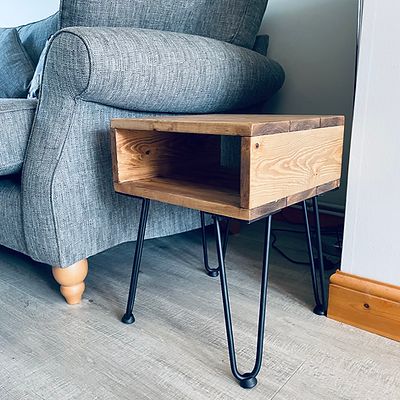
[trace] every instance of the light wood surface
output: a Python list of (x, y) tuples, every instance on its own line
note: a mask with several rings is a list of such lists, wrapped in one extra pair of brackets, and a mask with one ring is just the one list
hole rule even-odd
[(295, 196), (302, 192), (315, 189), (323, 184), (340, 179), (342, 159), (344, 130), (342, 126), (302, 131), (291, 134), (287, 133), (242, 139), (245, 143), (245, 151), (251, 152), (245, 161), (242, 157), (242, 162), (250, 162), (248, 167), (242, 163), (242, 167), (248, 177), (246, 181), (247, 203), (242, 201), (242, 208), (254, 208), (273, 201), (290, 196)]
[(328, 317), (389, 338), (400, 341), (400, 287), (337, 271), (331, 278), (330, 283)]
[[(240, 220), (251, 221), (258, 219), (264, 216), (278, 211), (293, 203), (293, 197), (285, 197), (276, 201), (272, 201), (255, 208), (240, 208), (240, 196), (238, 191), (233, 190), (222, 182), (221, 185), (217, 185), (214, 180), (212, 185), (206, 182), (202, 182), (178, 179), (157, 177), (149, 179), (119, 183), (114, 183), (114, 187), (117, 192), (135, 196), (142, 197), (175, 205), (200, 210), (208, 213), (221, 215)], [(330, 185), (320, 189), (316, 188), (312, 193), (317, 192), (320, 194), (333, 189), (339, 187), (340, 180), (330, 182)], [(296, 203), (310, 198), (310, 190), (296, 195)]]
[[(127, 119), (113, 120), (111, 133), (113, 164), (114, 187), (117, 192), (164, 202), (242, 220), (251, 221), (295, 203), (336, 188), (340, 185), (344, 123), (343, 117), (337, 116), (230, 115), (201, 115), (143, 119)], [(221, 167), (221, 139), (223, 135), (241, 135), (240, 158), (240, 169), (228, 171), (226, 167)]]
[(72, 305), (79, 304), (85, 289), (85, 285), (84, 281), (88, 273), (88, 262), (86, 258), (66, 268), (53, 267), (52, 272), (55, 279), (60, 285), (60, 291), (63, 296), (68, 304)]
[[(17, 253), (0, 247), (0, 399), (5, 400), (133, 400), (397, 400), (400, 389), (399, 343), (314, 314), (310, 310), (313, 303), (308, 266), (292, 265), (272, 249), (267, 311), (264, 362), (257, 387), (247, 393), (232, 380), (229, 367), (219, 281), (205, 275), (202, 264), (201, 233), (196, 231), (169, 237), (145, 241), (135, 311), (136, 323), (128, 327), (119, 322), (126, 304), (134, 247), (134, 242), (118, 246), (90, 259), (90, 273), (87, 278), (87, 286), (81, 305), (70, 307), (62, 300), (49, 268)], [(227, 257), (228, 277), (239, 363), (243, 370), (253, 366), (264, 224), (257, 222), (251, 225), (243, 224), (240, 234), (230, 236)], [(297, 259), (308, 260), (303, 235), (276, 232), (278, 245)], [(211, 235), (209, 249), (211, 262), (217, 260)], [(289, 225), (278, 225), (274, 228), (294, 228)]]
[(185, 133), (244, 136), (255, 136), (320, 128), (332, 126), (344, 126), (344, 116), (300, 115), (277, 115), (255, 114), (206, 114), (204, 115), (191, 115), (136, 119), (113, 119), (111, 123), (112, 128), (131, 130), (152, 130), (168, 132)]
[(170, 176), (179, 173), (185, 174), (189, 171), (201, 171), (206, 168), (212, 171), (218, 169), (220, 164), (220, 140), (218, 136), (207, 137), (200, 135), (186, 134), (178, 135), (169, 133), (153, 131), (141, 131), (113, 129), (113, 158), (115, 167), (114, 180), (120, 182), (132, 181), (161, 176)]

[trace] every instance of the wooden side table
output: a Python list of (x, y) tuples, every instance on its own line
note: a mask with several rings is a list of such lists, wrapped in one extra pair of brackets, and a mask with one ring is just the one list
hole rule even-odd
[[(111, 126), (114, 187), (117, 192), (139, 197), (143, 199), (127, 308), (122, 321), (126, 323), (134, 323), (133, 310), (150, 200), (154, 200), (199, 210), (201, 218), (205, 268), (210, 276), (220, 276), (223, 305), (231, 369), (234, 376), (243, 388), (255, 387), (262, 362), (267, 293), (271, 222), (272, 214), (295, 203), (301, 203), (303, 207), (314, 294), (316, 304), (314, 312), (323, 316), (326, 311), (326, 294), (317, 195), (339, 187), (340, 182), (344, 127), (344, 118), (340, 116), (239, 115), (192, 115), (142, 119), (113, 119)], [(227, 279), (224, 259), (228, 235), (221, 233), (221, 218), (243, 220), (249, 223), (262, 218), (266, 220), (262, 269), (256, 360), (253, 370), (247, 373), (240, 373), (237, 366)], [(218, 268), (210, 268), (208, 264), (207, 244), (204, 213), (211, 214), (215, 225), (218, 262)], [(318, 250), (319, 280), (316, 272), (310, 228), (307, 211), (306, 199), (312, 199), (316, 223), (316, 246)], [(224, 146), (230, 149), (226, 157)]]

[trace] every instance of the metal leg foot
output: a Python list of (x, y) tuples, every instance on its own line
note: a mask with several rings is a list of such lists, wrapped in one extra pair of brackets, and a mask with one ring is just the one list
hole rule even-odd
[(238, 371), (236, 357), (233, 329), (229, 296), (224, 257), (219, 217), (213, 216), (216, 232), (216, 240), (220, 277), (225, 323), (230, 361), (231, 370), (233, 375), (237, 380), (242, 388), (252, 389), (257, 383), (256, 377), (261, 369), (263, 352), (266, 308), (268, 279), (269, 254), (270, 246), (270, 237), (272, 216), (267, 216), (266, 221), (263, 257), (263, 262), (258, 322), (257, 345), (255, 365), (251, 372), (242, 374)]
[(143, 199), (138, 232), (136, 244), (135, 254), (133, 264), (132, 271), (129, 294), (127, 304), (126, 311), (124, 315), (121, 320), (124, 324), (131, 324), (135, 322), (135, 319), (132, 312), (134, 304), (137, 286), (143, 247), (146, 227), (148, 216), (150, 201), (149, 199)]
[(312, 283), (314, 295), (315, 305), (313, 312), (318, 315), (326, 315), (326, 299), (325, 278), (321, 235), (319, 215), (317, 195), (312, 199), (313, 203), (313, 210), (315, 219), (317, 243), (319, 270), (319, 283), (318, 280), (315, 264), (310, 226), (308, 218), (307, 207), (306, 201), (303, 201), (302, 203), (306, 232), (308, 249), (311, 272)]
[[(207, 274), (211, 277), (217, 277), (219, 273), (219, 268), (211, 268), (209, 265), (207, 238), (205, 220), (205, 213), (202, 211), (200, 211), (202, 238), (203, 252), (204, 266)], [(228, 218), (226, 229), (224, 236), (223, 249), (224, 259), (225, 257), (228, 240), (229, 232), (229, 220)]]
[(313, 310), (313, 313), (320, 316), (325, 316), (326, 314), (326, 313), (323, 306), (321, 305), (316, 305)]
[(125, 324), (133, 324), (135, 321), (135, 319), (132, 313), (130, 314), (126, 313), (121, 319), (121, 321)]

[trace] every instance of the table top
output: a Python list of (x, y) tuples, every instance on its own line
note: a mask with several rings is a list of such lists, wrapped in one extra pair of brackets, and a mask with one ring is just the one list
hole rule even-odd
[(113, 119), (111, 123), (111, 128), (133, 130), (151, 130), (167, 132), (182, 133), (210, 134), (232, 136), (257, 136), (314, 129), (344, 125), (344, 117), (331, 115), (279, 115), (257, 114), (205, 114), (203, 115), (190, 115), (159, 117), (155, 118), (125, 119)]

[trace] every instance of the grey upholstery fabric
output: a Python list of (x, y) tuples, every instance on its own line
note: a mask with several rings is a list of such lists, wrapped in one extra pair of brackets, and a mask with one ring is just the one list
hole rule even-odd
[(26, 254), (27, 252), (24, 237), (22, 218), (21, 193), (19, 179), (12, 177), (0, 177), (0, 244), (15, 250)]
[[(83, 86), (87, 78), (88, 58), (81, 64), (88, 52), (83, 42), (72, 35), (63, 33), (64, 40), (58, 40), (59, 45), (51, 46), (45, 66), (44, 77), (37, 113), (29, 143), (22, 176), (23, 221), (28, 254), (36, 260), (65, 267), (79, 260), (122, 242), (135, 239), (140, 205), (139, 200), (115, 194), (112, 184), (109, 130), (110, 118), (115, 117), (132, 117), (146, 115), (83, 101), (76, 97), (75, 88), (77, 83), (70, 81), (72, 73), (80, 67)], [(154, 202), (149, 220), (148, 237), (166, 235), (199, 227), (198, 213)], [(71, 68), (60, 68), (67, 61)]]
[(21, 41), (24, 47), (28, 53), (35, 66), (37, 65), (40, 56), (44, 48), (47, 41), (59, 28), (59, 14), (58, 12), (43, 20), (28, 24), (17, 28)]
[[(79, 260), (126, 241), (135, 240), (140, 212), (140, 200), (115, 194), (112, 183), (109, 126), (111, 117), (142, 117), (146, 115), (86, 102), (69, 96), (63, 96), (64, 84), (57, 85), (53, 69), (48, 76), (51, 82), (45, 80), (39, 102), (39, 111), (35, 121), (24, 165), (22, 178), (23, 188), (24, 229), (28, 253), (33, 259), (53, 265), (66, 267)], [(150, 212), (146, 237), (157, 237), (190, 230), (199, 227), (200, 222), (198, 212), (153, 202)]]
[[(158, 50), (156, 60), (149, 55), (157, 48), (138, 45), (149, 35), (148, 31), (134, 29), (88, 28), (71, 28), (56, 35), (47, 54), (38, 108), (27, 150), (22, 177), (22, 198), (24, 231), (28, 254), (36, 260), (64, 267), (119, 243), (135, 239), (140, 204), (139, 200), (115, 194), (112, 185), (109, 128), (110, 118), (141, 117), (155, 115), (138, 112), (141, 107), (175, 110), (215, 111), (223, 107), (223, 98), (231, 104), (242, 104), (253, 101), (246, 85), (254, 86), (253, 79), (271, 95), (269, 84), (263, 74), (269, 74), (268, 60), (254, 52), (211, 40), (182, 35), (152, 33), (163, 45), (166, 54), (179, 44), (182, 54), (188, 49), (188, 55), (171, 54), (170, 59)], [(148, 237), (162, 236), (199, 227), (199, 213), (154, 202), (150, 215)], [(202, 60), (207, 60), (207, 68), (195, 67), (188, 73), (184, 59), (195, 60), (191, 53), (196, 45)], [(177, 71), (180, 65), (187, 82), (177, 76), (175, 84), (185, 97), (184, 101), (179, 100), (179, 91), (172, 91), (173, 81), (166, 83), (168, 76), (162, 71)], [(159, 106), (149, 84), (147, 88), (150, 99), (141, 99), (133, 93), (139, 88), (142, 97), (147, 97), (141, 81), (153, 78), (152, 84), (158, 87)], [(234, 101), (217, 93), (229, 85), (233, 87)], [(264, 99), (261, 91), (256, 89), (256, 100)], [(160, 61), (164, 63), (164, 69), (157, 68)], [(139, 63), (139, 68), (131, 67), (132, 63)], [(229, 57), (234, 57), (235, 63), (229, 63)], [(129, 44), (136, 50), (127, 51)], [(231, 64), (240, 64), (237, 69)]]
[[(253, 51), (212, 39), (178, 33), (129, 28), (69, 28), (57, 34), (51, 46), (67, 47), (61, 43), (67, 41), (72, 44), (67, 56), (61, 56), (63, 61), (58, 68), (68, 70), (69, 82), (68, 90), (74, 90), (75, 94), (85, 100), (141, 111), (169, 113), (212, 113), (247, 107), (267, 99), (281, 87), (284, 76), (282, 68), (275, 62)], [(82, 51), (73, 50), (81, 47)]]
[(267, 56), (269, 44), (269, 36), (267, 35), (258, 35), (256, 38), (253, 48), (253, 50), (262, 55)]
[[(183, 112), (188, 113), (229, 111), (265, 100), (282, 85), (284, 73), (279, 65), (257, 53), (234, 45), (252, 48), (267, 0), (164, 0), (157, 2), (150, 0), (63, 0), (61, 6), (61, 23), (63, 27), (71, 25), (99, 25), (130, 26), (125, 28), (70, 28), (55, 35), (44, 61), (43, 81), (23, 165), (20, 185), (18, 175), (0, 178), (0, 243), (25, 253), (37, 261), (63, 267), (120, 243), (136, 239), (140, 200), (116, 194), (113, 188), (110, 149), (109, 127), (111, 118), (141, 117)], [(200, 225), (198, 212), (153, 202), (149, 218), (147, 237), (162, 236), (193, 229)], [(19, 29), (26, 43), (35, 37), (30, 28)], [(38, 49), (44, 45), (47, 33), (40, 36)], [(159, 32), (148, 28), (177, 32)], [(205, 38), (189, 34), (212, 37)]]
[(257, 33), (266, 7), (268, 0), (128, 0), (110, 1), (88, 0), (62, 0), (60, 9), (61, 13), (61, 28), (76, 26), (103, 26), (144, 28), (165, 31), (179, 32), (209, 37), (241, 46), (252, 48)]
[(22, 167), (25, 152), (37, 104), (37, 100), (17, 99), (0, 99), (0, 176), (8, 175), (19, 172)]
[(20, 40), (17, 30), (14, 28), (7, 28), (3, 29), (0, 29), (0, 98), (13, 98), (26, 97), (28, 91), (28, 87), (34, 73), (34, 67), (32, 62), (25, 50)]

